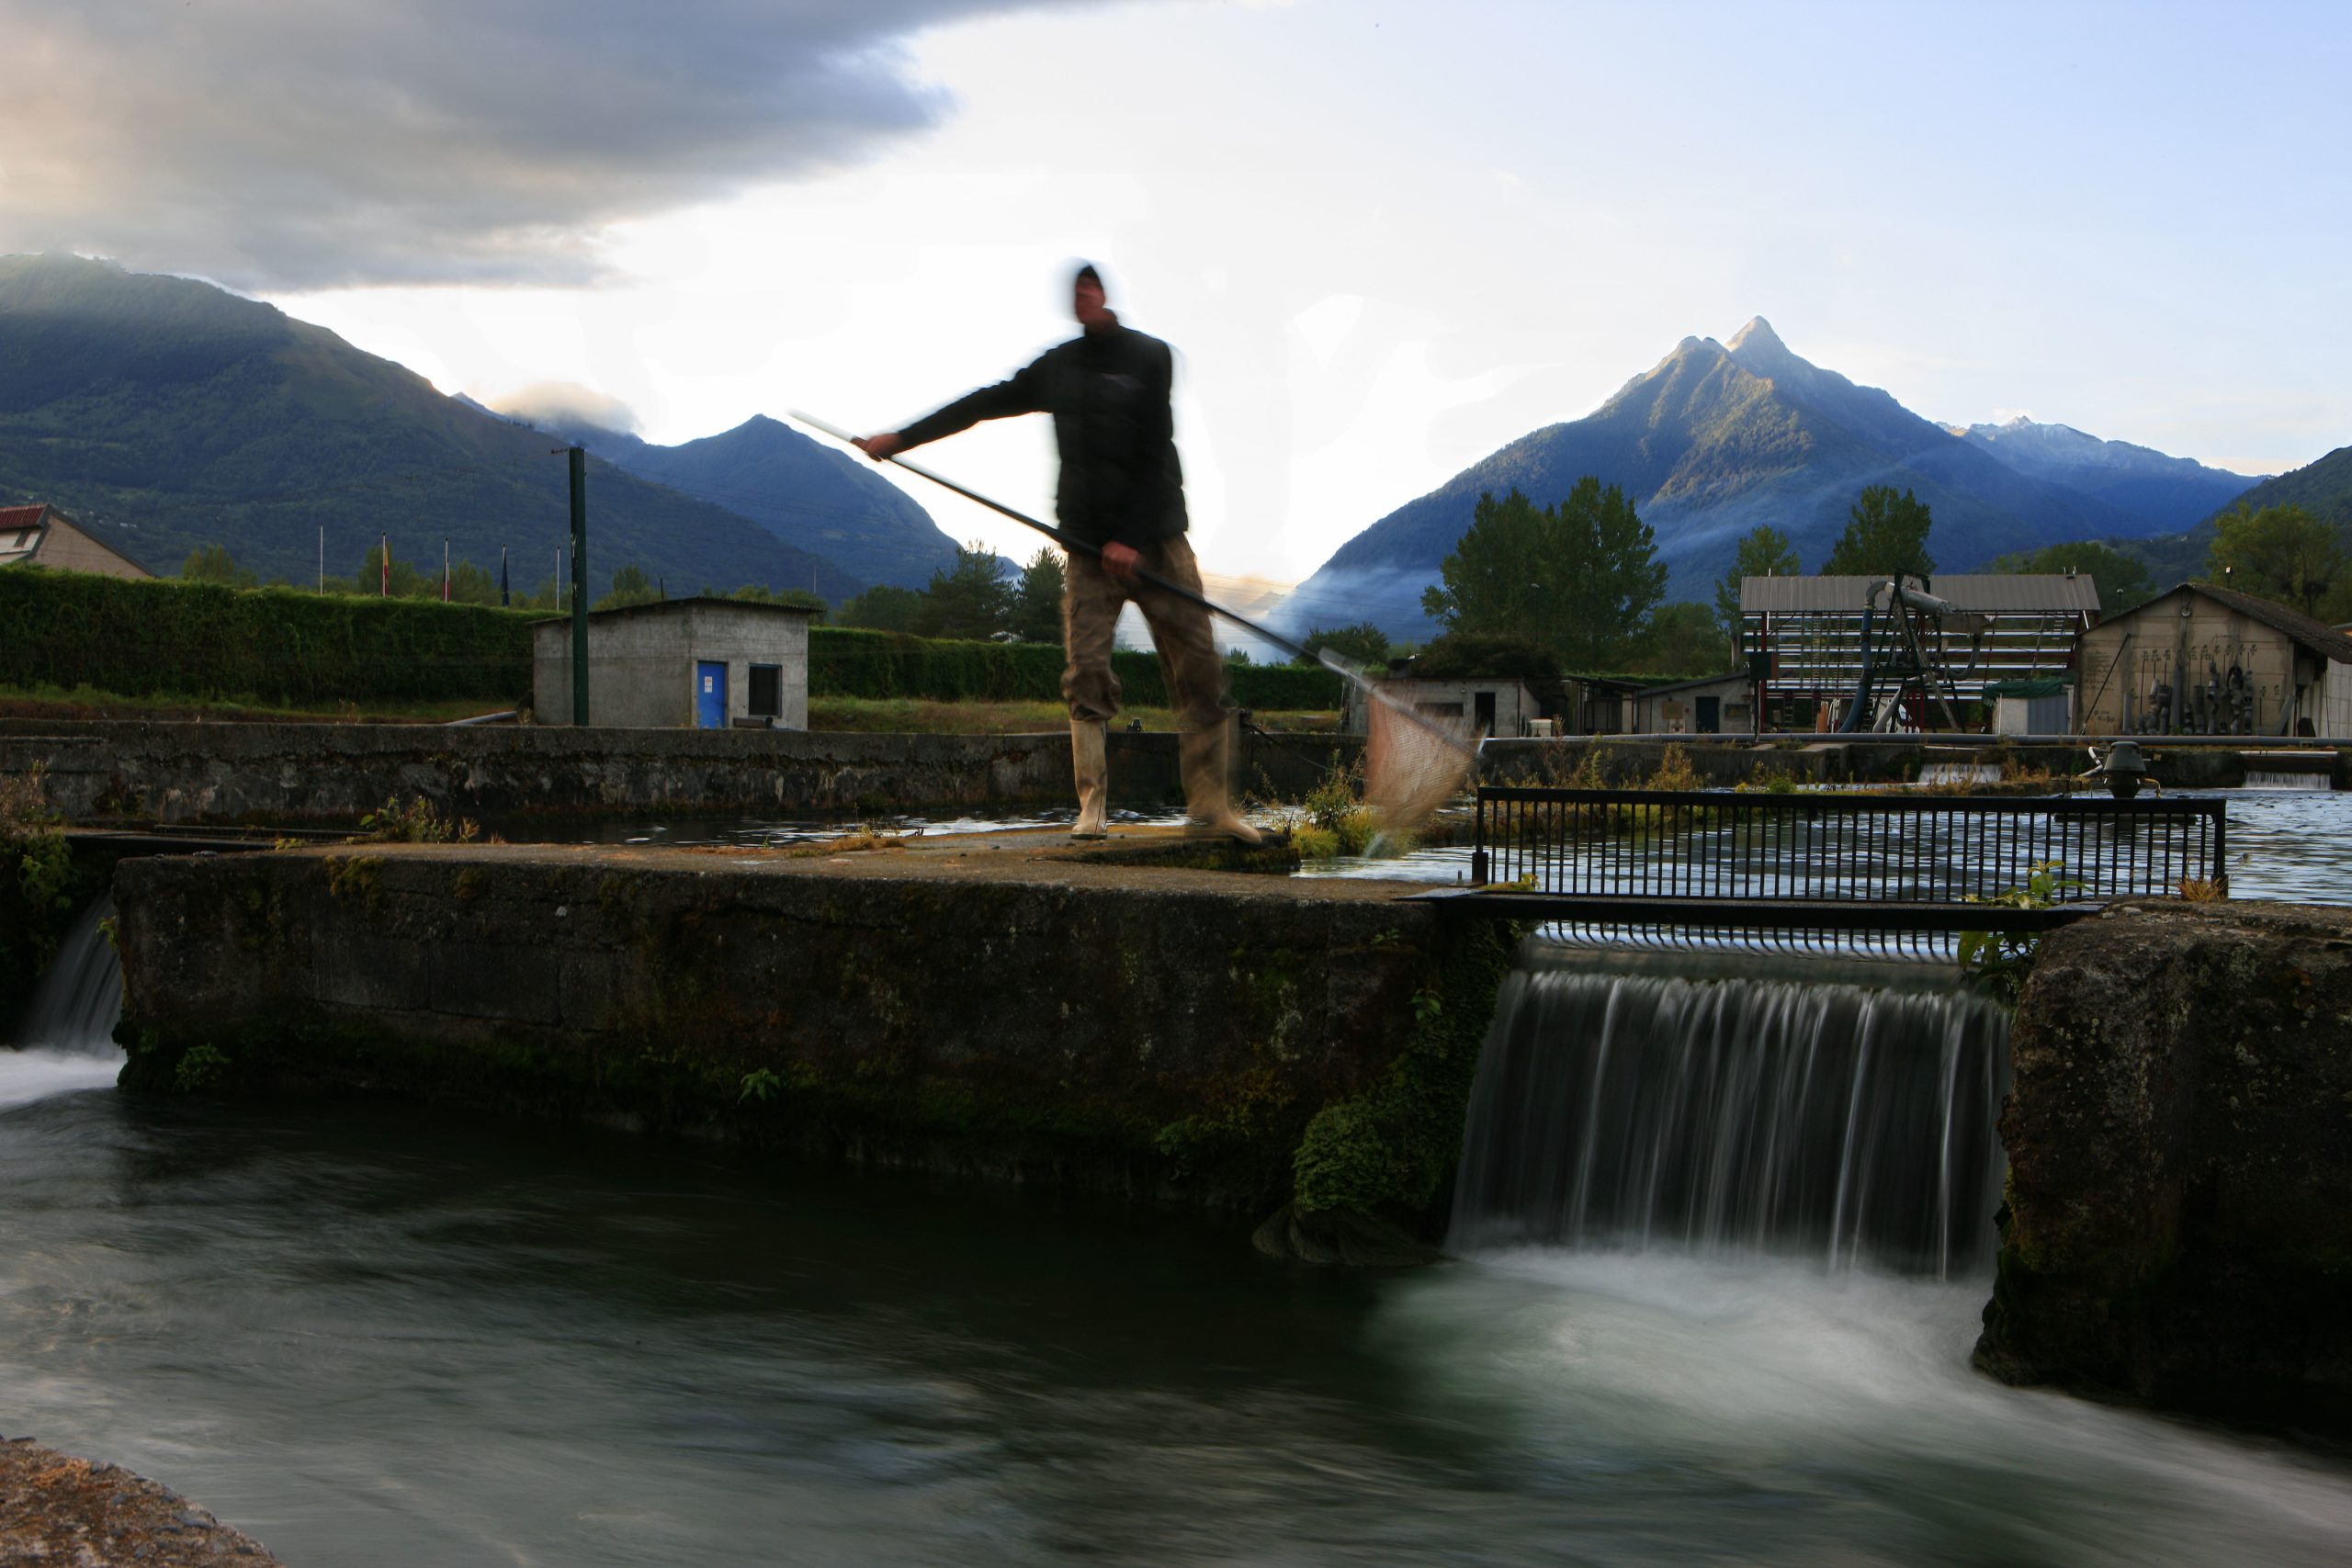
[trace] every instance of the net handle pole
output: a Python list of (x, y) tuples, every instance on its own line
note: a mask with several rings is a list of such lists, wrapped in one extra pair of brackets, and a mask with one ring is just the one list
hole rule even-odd
[[(1361, 668), (1328, 649), (1317, 653), (1238, 613), (1138, 565), (1134, 573), (1144, 583), (1229, 621), (1298, 660), (1323, 664), (1358, 685), (1369, 686)], [(1100, 557), (1102, 548), (974, 491), (921, 465), (892, 455), (886, 461), (1040, 533), (1068, 550)], [(853, 444), (857, 438), (847, 432), (804, 412), (788, 410), (788, 417), (827, 435)]]

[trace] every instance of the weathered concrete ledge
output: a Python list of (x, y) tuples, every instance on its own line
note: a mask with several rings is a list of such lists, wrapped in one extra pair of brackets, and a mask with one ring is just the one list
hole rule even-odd
[(2000, 1125), (2011, 1162), (1999, 1275), (1975, 1361), (2005, 1381), (2086, 1387), (2174, 1406), (2352, 1431), (2352, 909), (2299, 906), (2165, 903), (2068, 926), (2045, 939), (2016, 1018), (2014, 1088)]
[(111, 1464), (74, 1458), (27, 1440), (0, 1438), (0, 1562), (69, 1565), (137, 1563), (164, 1568), (205, 1568), (230, 1563), (240, 1568), (271, 1568), (279, 1562), (263, 1547), (172, 1490)]
[[(605, 815), (668, 811), (842, 813), (1063, 802), (1071, 793), (1068, 733), (996, 736), (887, 735), (771, 730), (628, 729), (537, 727), (0, 720), (0, 774), (40, 770), (51, 804), (74, 821), (130, 820), (172, 823), (350, 824), (390, 797), (422, 797), (445, 811), (493, 820), (531, 814)], [(1354, 738), (1323, 735), (1244, 736), (1237, 758), (1243, 782), (1298, 795), (1358, 750)], [(1173, 732), (1113, 733), (1112, 785), (1114, 807), (1157, 807), (1182, 801)]]
[[(548, 846), (372, 846), (124, 861), (115, 880), (125, 978), (126, 1088), (163, 1092), (375, 1092), (773, 1143), (841, 1157), (1166, 1196), (1260, 1214), (1295, 1205), (1269, 1238), (1286, 1251), (1358, 1256), (1364, 1235), (1433, 1235), (1456, 1159), (1470, 1078), (1510, 952), (1511, 934), (1397, 900), (1400, 886), (1103, 863), (1054, 835), (1030, 833), (894, 852), (790, 854)], [(1225, 853), (1172, 838), (1180, 859)]]

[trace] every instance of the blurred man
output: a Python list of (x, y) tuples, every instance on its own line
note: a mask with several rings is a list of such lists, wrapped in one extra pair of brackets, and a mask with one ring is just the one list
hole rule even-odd
[(1123, 325), (1108, 305), (1101, 275), (1089, 264), (1073, 277), (1073, 310), (1082, 333), (1049, 350), (1007, 381), (975, 391), (899, 432), (866, 436), (854, 443), (876, 462), (993, 418), (1046, 412), (1053, 416), (1060, 466), (1056, 505), (1061, 528), (1101, 552), (1072, 551), (1067, 563), (1063, 616), (1067, 661), (1061, 687), (1069, 707), (1080, 811), (1073, 836), (1093, 840), (1106, 836), (1106, 728), (1119, 707), (1120, 685), (1110, 665), (1115, 624), (1125, 604), (1136, 603), (1152, 634), (1182, 731), (1180, 751), (1189, 816), (1194, 824), (1255, 844), (1261, 837), (1234, 812), (1230, 797), (1230, 721), (1225, 673), (1204, 609), (1141, 581), (1139, 568), (1197, 595), (1201, 579), (1185, 535), (1188, 524), (1179, 458), (1172, 438), (1172, 355), (1167, 344)]

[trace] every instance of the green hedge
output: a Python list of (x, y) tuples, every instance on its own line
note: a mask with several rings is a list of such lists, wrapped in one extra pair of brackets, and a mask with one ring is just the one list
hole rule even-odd
[(0, 570), (0, 683), (89, 687), (127, 695), (162, 694), (318, 705), (346, 701), (523, 700), (531, 686), (530, 614), (435, 602), (318, 595), (288, 589), (244, 590), (170, 580), (133, 581), (18, 567)]
[[(126, 695), (165, 694), (306, 705), (341, 702), (474, 700), (513, 704), (526, 700), (532, 684), (531, 624), (548, 614), (421, 601), (316, 594), (284, 589), (244, 590), (171, 580), (131, 581), (17, 567), (0, 571), (0, 685), (89, 687)], [(1058, 700), (1064, 652), (1056, 645), (944, 641), (856, 628), (817, 626), (810, 630), (810, 694), (954, 701)], [(1241, 706), (1270, 710), (1333, 709), (1340, 702), (1340, 680), (1326, 669), (1294, 666), (1238, 666), (1232, 669), (1232, 695)], [(1155, 654), (1123, 650), (1114, 657), (1126, 702), (1164, 706), (1167, 694)]]
[[(810, 630), (809, 686), (810, 695), (956, 701), (1058, 701), (1064, 660), (1063, 649), (1055, 644), (945, 641), (858, 628), (821, 626)], [(1333, 709), (1340, 704), (1340, 678), (1319, 666), (1236, 666), (1230, 670), (1232, 696), (1240, 706), (1272, 711)], [(1113, 656), (1125, 704), (1143, 706), (1164, 706), (1168, 696), (1157, 656), (1148, 651), (1121, 650)]]

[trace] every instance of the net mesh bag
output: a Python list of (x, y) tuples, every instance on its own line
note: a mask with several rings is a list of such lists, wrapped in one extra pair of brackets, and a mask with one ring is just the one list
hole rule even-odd
[(1369, 731), (1364, 767), (1364, 797), (1385, 836), (1412, 832), (1463, 788), (1471, 773), (1484, 733), (1460, 719), (1416, 710), (1367, 685)]

